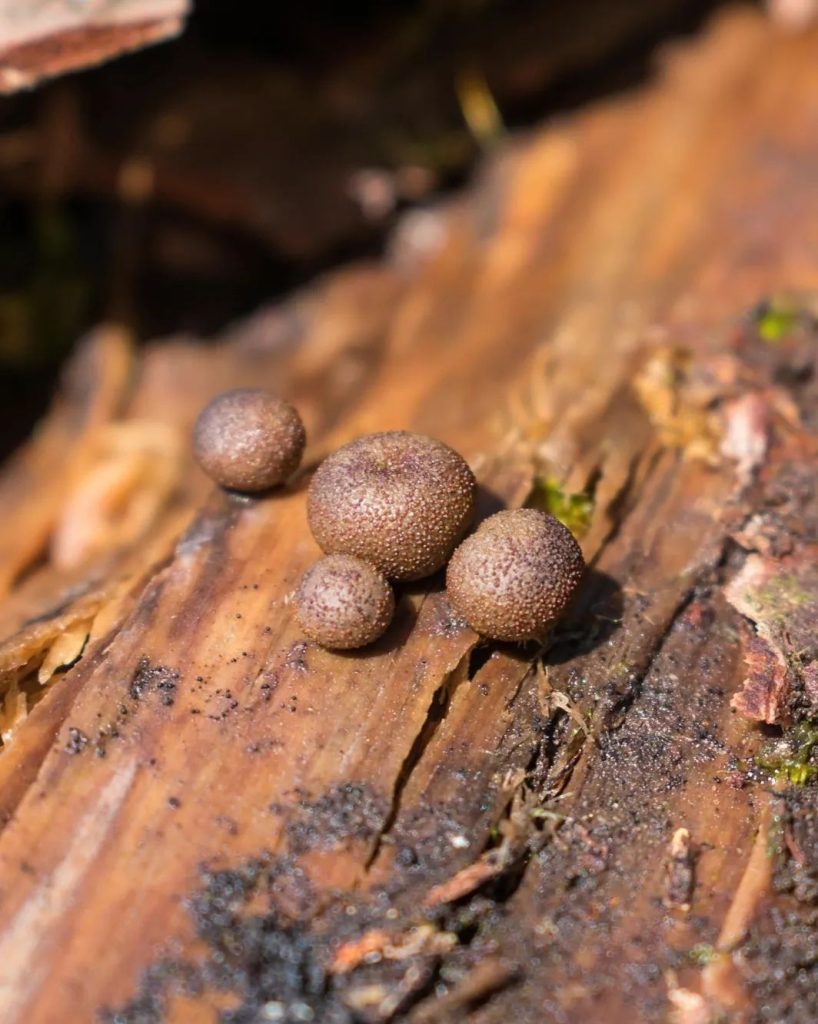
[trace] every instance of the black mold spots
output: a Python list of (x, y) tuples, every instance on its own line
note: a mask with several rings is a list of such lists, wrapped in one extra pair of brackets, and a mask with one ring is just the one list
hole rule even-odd
[(64, 748), (66, 753), (73, 755), (80, 754), (88, 744), (89, 740), (87, 735), (79, 729), (75, 727), (69, 727), (68, 732), (68, 739)]
[(239, 701), (234, 697), (233, 692), (229, 689), (223, 689), (219, 688), (214, 691), (214, 698), (220, 701), (222, 705), (221, 710), (215, 713), (208, 714), (207, 717), (211, 720), (219, 722), (223, 721), (231, 715), (239, 706)]
[(65, 747), (66, 752), (72, 754), (81, 754), (90, 743), (97, 757), (102, 759), (106, 756), (109, 742), (119, 738), (123, 735), (127, 721), (132, 713), (134, 704), (138, 704), (152, 692), (156, 693), (162, 706), (170, 706), (174, 704), (178, 682), (180, 677), (178, 672), (166, 667), (152, 665), (148, 657), (144, 656), (139, 660), (136, 669), (127, 689), (127, 696), (133, 704), (129, 705), (123, 702), (117, 704), (116, 713), (107, 723), (101, 724), (92, 739), (76, 727), (69, 728), (69, 737)]
[[(789, 786), (783, 794), (783, 812), (781, 816), (781, 827), (783, 831), (780, 855), (776, 859), (774, 875), (774, 888), (781, 893), (791, 893), (798, 902), (818, 906), (818, 789), (813, 783)], [(815, 969), (818, 975), (818, 963)]]
[(745, 981), (750, 991), (754, 1008), (750, 1017), (750, 1024), (813, 1024), (818, 1013), (818, 911), (814, 906), (809, 908), (772, 908), (766, 918), (754, 926), (746, 942), (740, 949)]
[(120, 1009), (103, 1009), (99, 1015), (100, 1024), (160, 1024), (164, 1019), (169, 995), (180, 992), (194, 995), (212, 991), (232, 993), (239, 1005), (218, 1015), (219, 1024), (256, 1024), (273, 1019), (281, 1024), (353, 1024), (353, 1015), (331, 990), (331, 980), (324, 967), (328, 952), (302, 924), (291, 921), (272, 906), (272, 900), (282, 887), (303, 881), (302, 873), (288, 860), (273, 861), (264, 857), (247, 862), (235, 870), (203, 871), (201, 888), (188, 900), (188, 909), (198, 936), (208, 951), (200, 964), (164, 960), (146, 970), (136, 997)]
[(368, 842), (378, 834), (388, 813), (388, 800), (365, 786), (353, 783), (347, 783), (331, 789), (313, 802), (304, 795), (299, 801), (299, 810), (296, 820), (289, 822), (286, 829), (291, 852), (298, 853), (317, 848), (328, 849), (350, 839)]
[(162, 960), (147, 968), (143, 975), (137, 996), (120, 1010), (103, 1009), (98, 1013), (99, 1024), (162, 1024), (165, 1018), (165, 1006), (166, 994), (171, 990), (188, 994), (196, 994), (202, 990), (194, 966), (170, 960)]
[(295, 671), (306, 672), (308, 668), (306, 657), (309, 645), (305, 641), (300, 641), (293, 644), (288, 653), (285, 663), (286, 667)]
[(136, 671), (129, 685), (128, 692), (130, 697), (136, 701), (141, 701), (152, 690), (158, 693), (161, 703), (166, 706), (170, 706), (174, 704), (177, 685), (180, 677), (178, 672), (167, 667), (153, 665), (147, 656), (143, 656), (138, 663)]
[(270, 700), (274, 691), (279, 686), (279, 676), (274, 672), (268, 672), (263, 675), (263, 680), (260, 684), (259, 689), (262, 700), (266, 702)]

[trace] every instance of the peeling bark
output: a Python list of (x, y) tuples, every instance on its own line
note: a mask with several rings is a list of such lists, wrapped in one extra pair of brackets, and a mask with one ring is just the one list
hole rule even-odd
[(43, 79), (90, 65), (98, 64), (117, 55), (167, 39), (179, 33), (188, 9), (187, 0), (109, 0), (91, 5), (73, 4), (56, 0), (33, 3), (22, 0), (5, 0), (0, 6), (0, 92), (9, 93), (31, 87)]

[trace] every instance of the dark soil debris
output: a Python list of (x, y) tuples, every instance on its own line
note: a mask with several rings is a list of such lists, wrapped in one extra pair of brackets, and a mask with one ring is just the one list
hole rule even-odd
[(296, 818), (289, 822), (286, 830), (290, 849), (294, 854), (317, 848), (327, 849), (351, 839), (367, 842), (377, 835), (385, 820), (389, 809), (388, 800), (365, 785), (350, 783), (345, 783), (334, 788), (316, 799), (311, 799), (305, 794), (300, 796)]
[(292, 645), (288, 653), (285, 664), (287, 668), (300, 672), (305, 672), (309, 669), (306, 657), (309, 645), (304, 641), (300, 641)]
[(818, 789), (814, 784), (789, 786), (783, 796), (784, 809), (782, 817), (783, 840), (781, 854), (776, 860), (774, 886), (777, 891), (790, 893), (800, 902), (818, 906)]
[(139, 660), (136, 670), (128, 688), (129, 696), (136, 701), (140, 701), (152, 690), (158, 693), (162, 704), (168, 706), (174, 704), (176, 691), (180, 676), (177, 671), (164, 666), (154, 666), (146, 655)]
[(765, 917), (754, 926), (747, 940), (740, 949), (741, 963), (754, 1008), (750, 1017), (750, 1024), (813, 1024), (818, 1017), (818, 907), (773, 907)]
[(66, 752), (72, 755), (80, 754), (88, 744), (89, 740), (87, 735), (79, 729), (75, 727), (69, 727), (68, 732), (68, 739), (64, 748)]
[(272, 906), (281, 880), (297, 871), (290, 863), (264, 857), (246, 862), (235, 870), (203, 871), (201, 888), (188, 900), (188, 909), (197, 934), (208, 950), (204, 960), (196, 964), (166, 959), (146, 970), (135, 998), (118, 1009), (105, 1008), (99, 1015), (100, 1024), (160, 1024), (164, 1021), (169, 997), (175, 993), (201, 994), (207, 991), (229, 993), (238, 999), (237, 1007), (219, 1012), (219, 1024), (260, 1024), (274, 1020), (282, 1024), (302, 1024), (313, 1021), (325, 1024), (353, 1024), (354, 1016), (333, 991), (325, 966), (329, 952), (304, 924), (293, 922)]

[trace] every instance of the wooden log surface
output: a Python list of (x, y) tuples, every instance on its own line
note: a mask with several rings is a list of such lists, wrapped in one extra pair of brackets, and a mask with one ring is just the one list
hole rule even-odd
[[(0, 760), (0, 1003), (3, 1021), (234, 1021), (603, 1021), (814, 1020), (818, 976), (809, 941), (818, 871), (810, 720), (818, 704), (814, 613), (818, 604), (815, 299), (818, 288), (818, 35), (779, 36), (759, 14), (740, 9), (721, 16), (700, 39), (667, 56), (657, 82), (507, 144), (483, 169), (467, 196), (405, 218), (383, 262), (344, 268), (210, 343), (174, 337), (136, 353), (119, 330), (103, 327), (80, 348), (50, 415), (0, 479), (4, 747)], [(317, 554), (303, 515), (309, 470), (336, 445), (365, 430), (422, 429), (458, 447), (476, 468), (483, 511), (531, 502), (560, 510), (578, 530), (591, 569), (573, 611), (544, 651), (483, 643), (450, 612), (439, 579), (402, 588), (396, 621), (380, 643), (360, 654), (331, 654), (303, 641), (288, 605), (300, 574)], [(306, 469), (288, 490), (253, 501), (215, 493), (189, 459), (187, 433), (202, 402), (224, 387), (261, 383), (301, 409), (310, 435)]]

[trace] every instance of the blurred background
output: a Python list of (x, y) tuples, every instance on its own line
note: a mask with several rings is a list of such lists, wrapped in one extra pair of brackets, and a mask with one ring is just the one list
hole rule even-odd
[(696, 30), (718, 4), (715, 0), (394, 0), (387, 4), (373, 0), (304, 0), (299, 4), (197, 1), (184, 33), (174, 41), (48, 83), (31, 92), (0, 99), (0, 458), (28, 434), (50, 399), (61, 362), (80, 334), (102, 319), (127, 324), (139, 341), (177, 331), (211, 335), (226, 324), (343, 260), (379, 255), (396, 217), (408, 207), (429, 203), (464, 183), (480, 155), (498, 144), (508, 133), (642, 81), (664, 45)]

